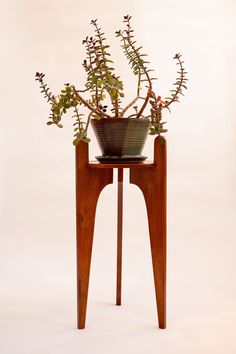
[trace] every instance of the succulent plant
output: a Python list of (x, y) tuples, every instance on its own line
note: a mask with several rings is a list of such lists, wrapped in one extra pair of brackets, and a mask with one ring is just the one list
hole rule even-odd
[[(124, 99), (124, 88), (123, 83), (119, 76), (115, 73), (115, 69), (109, 51), (110, 46), (108, 45), (104, 34), (96, 19), (91, 21), (94, 31), (94, 36), (87, 36), (82, 43), (85, 47), (86, 51), (86, 57), (82, 64), (87, 75), (87, 79), (83, 89), (78, 89), (72, 84), (66, 83), (58, 95), (53, 94), (44, 79), (45, 74), (37, 72), (34, 77), (39, 82), (41, 90), (50, 105), (51, 110), (47, 124), (62, 127), (61, 121), (63, 116), (69, 109), (73, 109), (74, 129), (74, 138), (73, 142), (76, 146), (80, 141), (89, 142), (90, 140), (87, 135), (89, 123), (91, 118), (98, 119), (132, 117), (138, 118), (142, 117), (150, 120), (150, 129), (149, 134), (154, 135), (160, 135), (168, 131), (164, 126), (165, 122), (162, 119), (162, 113), (163, 109), (170, 110), (171, 103), (178, 102), (180, 95), (183, 95), (183, 89), (187, 89), (186, 85), (187, 79), (180, 52), (173, 57), (177, 62), (178, 68), (176, 81), (175, 81), (168, 97), (163, 98), (154, 92), (153, 83), (156, 78), (151, 76), (152, 69), (148, 67), (147, 55), (142, 52), (142, 46), (139, 46), (134, 38), (134, 31), (131, 25), (131, 16), (125, 15), (123, 21), (125, 28), (115, 32), (116, 37), (120, 39), (121, 46), (135, 76), (137, 76), (137, 88), (135, 96), (130, 103), (123, 106), (122, 102)], [(87, 108), (89, 113), (86, 118), (82, 112), (83, 107)], [(141, 89), (147, 93), (141, 97)], [(133, 107), (134, 110), (132, 114), (127, 113)], [(90, 93), (89, 99), (85, 96)], [(138, 107), (138, 102), (141, 103)]]

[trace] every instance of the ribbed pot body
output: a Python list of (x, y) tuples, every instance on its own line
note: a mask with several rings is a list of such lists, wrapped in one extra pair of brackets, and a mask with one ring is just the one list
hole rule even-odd
[(94, 130), (100, 148), (103, 156), (115, 156), (119, 157), (126, 156), (140, 156), (142, 152), (148, 133), (150, 123), (148, 119), (142, 118), (106, 118), (98, 120), (92, 119), (91, 124)]

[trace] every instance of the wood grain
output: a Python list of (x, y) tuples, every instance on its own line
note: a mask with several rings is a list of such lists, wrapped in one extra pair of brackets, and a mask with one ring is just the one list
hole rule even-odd
[(127, 163), (120, 163), (122, 164), (115, 163), (117, 164), (107, 163), (108, 164), (101, 163), (94, 161), (90, 162), (89, 161), (88, 167), (90, 168), (103, 169), (123, 168), (136, 168), (140, 169), (145, 168), (149, 168), (154, 167), (154, 162), (146, 161), (148, 162), (136, 163), (131, 163), (133, 164)]
[(77, 292), (78, 328), (82, 330), (85, 326), (89, 280), (91, 259), (94, 229), (95, 217), (97, 201), (101, 191), (107, 185), (113, 182), (113, 169), (88, 169), (88, 144), (81, 142), (76, 147), (76, 224), (77, 246), (77, 281), (78, 287)]
[(121, 298), (122, 276), (122, 245), (123, 213), (123, 169), (119, 167), (118, 172), (118, 190), (117, 217), (117, 280), (116, 301), (116, 305), (121, 305)]
[(133, 169), (130, 170), (130, 182), (136, 184), (141, 189), (145, 199), (148, 217), (149, 229), (154, 279), (157, 307), (159, 323), (159, 327), (163, 329), (166, 328), (166, 140), (162, 137), (156, 137), (154, 145), (154, 160), (155, 166), (151, 168), (139, 170)]
[(105, 186), (113, 182), (113, 168), (118, 168), (117, 242), (117, 277), (116, 300), (117, 305), (121, 305), (122, 271), (122, 238), (123, 216), (123, 168), (130, 168), (130, 182), (136, 184), (142, 191), (146, 205), (148, 218), (153, 269), (159, 326), (161, 328), (166, 328), (166, 142), (164, 138), (156, 137), (154, 145), (154, 162), (148, 162), (137, 164), (113, 164), (89, 163), (88, 158), (88, 144), (82, 142), (76, 146), (76, 224), (77, 246), (77, 308), (78, 328), (81, 329), (85, 328), (89, 281), (91, 259), (95, 218), (97, 201), (102, 190)]

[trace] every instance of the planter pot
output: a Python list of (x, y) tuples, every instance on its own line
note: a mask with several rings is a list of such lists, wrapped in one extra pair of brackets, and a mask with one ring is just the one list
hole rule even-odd
[(92, 119), (91, 124), (95, 133), (96, 137), (104, 159), (115, 159), (119, 160), (128, 159), (138, 159), (142, 158), (141, 154), (148, 134), (150, 123), (148, 119), (142, 118), (106, 118), (100, 120)]

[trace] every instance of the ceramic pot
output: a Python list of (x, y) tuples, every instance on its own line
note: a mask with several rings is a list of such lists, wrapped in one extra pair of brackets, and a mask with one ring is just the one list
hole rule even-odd
[(91, 124), (95, 133), (97, 140), (103, 156), (110, 157), (139, 156), (141, 155), (148, 134), (150, 123), (149, 119), (143, 118), (106, 118), (101, 120), (92, 119)]

